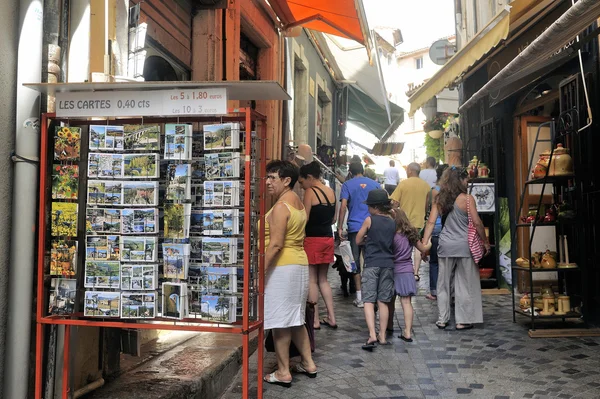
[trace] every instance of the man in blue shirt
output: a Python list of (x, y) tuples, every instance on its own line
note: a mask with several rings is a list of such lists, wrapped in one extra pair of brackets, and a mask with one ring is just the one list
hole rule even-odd
[(346, 214), (348, 210), (347, 230), (348, 236), (352, 250), (353, 256), (357, 266), (357, 273), (353, 276), (356, 288), (356, 298), (353, 303), (360, 308), (364, 306), (362, 301), (361, 290), (361, 270), (360, 257), (363, 251), (363, 246), (356, 245), (356, 236), (362, 225), (365, 219), (369, 216), (368, 207), (364, 202), (368, 198), (368, 193), (372, 190), (381, 188), (380, 184), (364, 176), (363, 177), (364, 169), (361, 163), (351, 163), (349, 169), (353, 178), (345, 182), (342, 186), (340, 198), (341, 204), (339, 212), (338, 225), (338, 233), (341, 240), (343, 236), (342, 229)]

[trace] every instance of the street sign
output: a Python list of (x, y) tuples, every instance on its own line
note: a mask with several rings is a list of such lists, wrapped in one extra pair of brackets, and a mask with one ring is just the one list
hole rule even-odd
[(227, 115), (227, 90), (223, 88), (203, 88), (201, 89), (177, 89), (146, 91), (107, 91), (85, 92), (56, 92), (56, 117), (94, 117), (117, 116), (174, 116), (197, 115)]
[(431, 59), (435, 64), (440, 65), (444, 65), (455, 53), (455, 45), (446, 39), (442, 39), (437, 41), (432, 44), (429, 50), (429, 55)]

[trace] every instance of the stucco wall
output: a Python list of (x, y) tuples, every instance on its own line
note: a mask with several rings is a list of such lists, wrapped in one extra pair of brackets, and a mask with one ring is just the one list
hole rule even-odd
[[(7, 304), (7, 281), (9, 270), (10, 235), (12, 186), (12, 164), (10, 160), (10, 154), (14, 147), (14, 139), (16, 107), (16, 98), (17, 32), (19, 17), (18, 1), (14, 0), (0, 1), (0, 18), (3, 22), (2, 33), (2, 40), (0, 40), (0, 93), (0, 134), (2, 145), (0, 145), (0, 252), (5, 255), (0, 258), (0, 303)], [(7, 306), (0, 306), (0, 353), (5, 353), (6, 322), (7, 316)], [(4, 357), (0, 356), (0, 387), (3, 386), (4, 366)]]

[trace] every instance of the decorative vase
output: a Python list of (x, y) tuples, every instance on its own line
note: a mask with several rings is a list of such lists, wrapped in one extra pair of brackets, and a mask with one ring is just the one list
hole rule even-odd
[(478, 175), (478, 164), (479, 162), (477, 156), (474, 156), (472, 160), (470, 161), (467, 169), (468, 171), (469, 178), (476, 178)]
[(486, 178), (489, 177), (489, 170), (488, 166), (484, 163), (480, 163), (478, 169), (478, 177), (482, 178)]
[(548, 168), (548, 163), (550, 156), (550, 150), (548, 150), (543, 152), (539, 155), (540, 157), (538, 160), (531, 173), (531, 179), (537, 179), (542, 178), (546, 176), (546, 172)]
[(555, 258), (551, 255), (550, 251), (547, 250), (544, 255), (543, 254), (540, 264), (541, 262), (541, 267), (544, 269), (552, 269), (556, 268), (556, 262)]
[(428, 134), (431, 138), (435, 139), (439, 139), (441, 138), (443, 134), (443, 130), (432, 130), (428, 132)]
[(556, 148), (553, 153), (552, 160), (550, 167), (549, 176), (568, 176), (573, 174), (573, 161), (568, 149), (564, 148), (562, 144), (558, 144)]

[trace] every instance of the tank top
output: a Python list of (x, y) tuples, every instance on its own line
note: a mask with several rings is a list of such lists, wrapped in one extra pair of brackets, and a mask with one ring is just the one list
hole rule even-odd
[[(305, 228), (307, 219), (305, 209), (297, 209), (284, 201), (279, 201), (287, 207), (290, 213), (286, 228), (283, 247), (280, 252), (273, 266), (296, 265), (308, 265), (308, 260), (304, 248)], [(265, 223), (265, 249), (270, 244), (270, 227), (267, 220)], [(265, 220), (266, 220), (274, 208), (271, 208), (266, 215)]]
[(388, 217), (380, 215), (371, 215), (371, 226), (368, 231), (365, 246), (364, 259), (365, 267), (394, 268), (394, 238), (396, 230), (396, 224), (394, 220)]
[(468, 243), (468, 214), (457, 206), (456, 203), (451, 211), (450, 211), (445, 219), (444, 226), (439, 236), (438, 251), (438, 256), (443, 257), (471, 257), (471, 255)]
[(394, 237), (394, 269), (395, 273), (404, 273), (408, 272), (413, 273), (413, 264), (412, 259), (413, 247), (410, 243), (407, 237), (397, 232)]
[[(319, 202), (319, 204), (312, 206), (306, 227), (306, 237), (333, 237), (332, 224), (335, 215), (335, 198), (333, 203), (330, 202), (323, 190), (317, 187), (311, 187)], [(323, 195), (327, 203), (325, 205), (323, 202), (317, 191), (318, 190)]]

